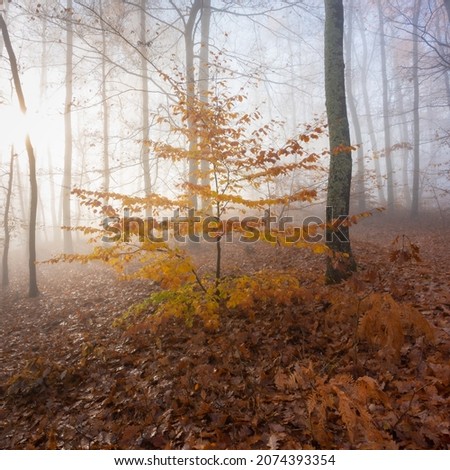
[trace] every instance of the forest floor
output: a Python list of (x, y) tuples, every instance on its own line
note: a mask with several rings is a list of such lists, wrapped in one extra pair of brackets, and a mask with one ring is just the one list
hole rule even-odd
[[(310, 296), (287, 305), (261, 304), (253, 314), (224, 310), (219, 327), (210, 331), (199, 322), (189, 327), (180, 319), (170, 319), (155, 329), (142, 322), (139, 327), (126, 329), (112, 325), (132, 305), (157, 288), (147, 281), (118, 281), (111, 268), (98, 264), (81, 265), (73, 264), (39, 265), (40, 297), (27, 299), (27, 276), (14, 276), (9, 290), (0, 294), (0, 449), (315, 449), (323, 448), (450, 449), (450, 230), (427, 224), (401, 227), (380, 217), (359, 223), (353, 230), (353, 249), (359, 265), (358, 275), (341, 286), (325, 286), (323, 280), (324, 257), (298, 250), (258, 244), (248, 249), (238, 245), (224, 251), (226, 273), (287, 269), (297, 273)], [(363, 315), (359, 308), (370, 298), (366, 313), (379, 308), (381, 318), (412, 319), (411, 332), (397, 321), (393, 326), (372, 324), (374, 336), (386, 340), (378, 346), (359, 333)], [(422, 261), (390, 259), (391, 240), (405, 233), (419, 248)], [(433, 336), (417, 318), (417, 312), (432, 325)], [(197, 255), (202, 264), (207, 258), (207, 248)]]

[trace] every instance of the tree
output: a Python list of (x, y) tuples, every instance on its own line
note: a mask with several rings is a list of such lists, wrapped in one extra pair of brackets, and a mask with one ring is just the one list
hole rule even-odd
[(357, 155), (357, 183), (356, 194), (358, 202), (358, 208), (360, 212), (364, 212), (366, 209), (365, 174), (364, 161), (364, 151), (361, 128), (356, 102), (353, 90), (352, 64), (353, 44), (353, 13), (354, 5), (352, 0), (348, 4), (348, 23), (347, 34), (345, 44), (346, 62), (346, 74), (345, 78), (347, 90), (349, 108), (354, 131), (355, 142), (358, 146)]
[[(276, 123), (262, 124), (260, 112), (241, 113), (237, 110), (245, 97), (239, 94), (230, 96), (223, 83), (207, 102), (198, 98), (191, 99), (184, 89), (174, 90), (178, 103), (172, 106), (172, 116), (159, 119), (172, 125), (172, 134), (185, 137), (174, 142), (189, 140), (191, 129), (187, 122), (190, 116), (197, 124), (198, 144), (194, 153), (190, 148), (172, 145), (166, 141), (150, 142), (152, 151), (162, 159), (178, 162), (207, 160), (211, 185), (205, 186), (186, 182), (181, 196), (173, 200), (154, 193), (149, 197), (133, 197), (112, 193), (107, 197), (121, 203), (124, 210), (124, 218), (114, 214), (103, 221), (105, 229), (117, 235), (105, 238), (103, 231), (89, 227), (81, 228), (86, 234), (103, 235), (102, 241), (109, 245), (97, 246), (90, 255), (62, 255), (53, 261), (80, 261), (101, 260), (111, 264), (127, 276), (150, 279), (165, 290), (150, 298), (150, 302), (160, 306), (158, 313), (184, 316), (188, 319), (197, 314), (208, 324), (216, 324), (218, 311), (225, 305), (231, 308), (244, 307), (253, 297), (262, 296), (280, 301), (289, 300), (297, 294), (298, 280), (289, 274), (266, 273), (254, 277), (246, 276), (230, 279), (222, 276), (223, 242), (233, 243), (233, 233), (237, 233), (243, 243), (254, 243), (260, 240), (275, 244), (307, 248), (320, 253), (327, 251), (323, 243), (307, 241), (302, 228), (291, 230), (286, 226), (279, 230), (272, 226), (273, 217), (262, 218), (251, 216), (241, 221), (236, 217), (226, 218), (225, 213), (246, 210), (259, 211), (281, 204), (298, 201), (312, 202), (317, 196), (316, 189), (301, 189), (292, 194), (280, 194), (252, 199), (248, 190), (258, 190), (282, 175), (288, 175), (297, 170), (315, 170), (320, 156), (305, 149), (306, 143), (318, 139), (323, 130), (319, 125), (308, 125), (302, 134), (279, 147), (268, 146), (266, 138), (274, 135)], [(215, 247), (214, 272), (199, 273), (183, 244), (188, 247), (203, 242)], [(175, 208), (176, 216), (159, 223), (149, 216), (146, 221), (129, 215), (129, 211), (143, 211), (150, 202), (159, 211)], [(95, 209), (101, 206), (106, 193), (77, 189), (73, 191), (80, 198), (81, 204)], [(212, 215), (197, 214), (187, 205), (192, 196), (212, 201), (211, 206)], [(168, 243), (162, 232), (171, 233), (178, 244)], [(273, 289), (274, 285), (291, 285), (292, 289)], [(188, 208), (187, 214), (180, 213), (179, 207)], [(172, 117), (179, 116), (178, 124)]]
[(386, 201), (383, 189), (383, 185), (381, 172), (379, 155), (375, 130), (372, 116), (371, 101), (369, 98), (368, 89), (369, 85), (368, 81), (369, 67), (369, 58), (367, 41), (365, 29), (361, 14), (358, 14), (359, 26), (363, 53), (361, 67), (361, 80), (364, 109), (367, 121), (367, 130), (369, 134), (372, 154), (374, 163), (375, 171), (376, 184), (378, 195), (378, 200), (381, 205), (385, 205)]
[(346, 105), (343, 40), (344, 30), (344, 10), (342, 0), (325, 0), (325, 84), (326, 106), (328, 120), (330, 153), (330, 162), (327, 197), (326, 230), (327, 245), (335, 255), (329, 257), (327, 261), (326, 277), (327, 283), (337, 283), (350, 276), (356, 268), (356, 264), (352, 254), (349, 233), (349, 227), (344, 223), (347, 219), (349, 214), (350, 195), (352, 172), (352, 161), (349, 126)]
[[(101, 86), (102, 108), (103, 127), (102, 131), (103, 151), (103, 187), (105, 192), (109, 192), (110, 180), (109, 136), (109, 106), (107, 94), (107, 72), (106, 68), (107, 56), (107, 48), (105, 24), (101, 21)], [(104, 0), (101, 0), (99, 4), (99, 13), (100, 17), (103, 17), (103, 4)], [(105, 199), (105, 205), (109, 202)]]
[(420, 166), (420, 132), (419, 109), (419, 82), (418, 69), (419, 63), (418, 45), (419, 41), (418, 26), (419, 17), (421, 4), (421, 0), (416, 0), (413, 18), (413, 66), (412, 70), (413, 76), (413, 93), (414, 97), (413, 108), (414, 144), (413, 157), (413, 179), (412, 194), (411, 217), (417, 217), (419, 213), (419, 188)]
[(11, 202), (12, 188), (13, 181), (14, 163), (14, 159), (15, 155), (13, 147), (11, 148), (10, 163), (9, 169), (8, 184), (5, 204), (4, 221), (4, 245), (2, 259), (2, 286), (4, 287), (8, 286), (9, 282), (9, 276), (8, 261), (10, 241), (10, 227), (9, 214)]
[[(198, 88), (200, 101), (207, 104), (209, 99), (209, 43), (211, 11), (211, 0), (204, 0), (202, 4), (201, 17), (201, 41), (200, 50), (199, 69)], [(209, 187), (210, 183), (209, 173), (210, 169), (208, 160), (203, 158), (200, 163), (201, 177), (201, 184), (205, 187)], [(210, 202), (207, 198), (202, 198), (202, 210), (206, 211), (208, 209)]]
[(382, 72), (383, 106), (384, 138), (385, 147), (384, 151), (386, 163), (387, 177), (387, 203), (388, 207), (392, 207), (394, 203), (394, 180), (391, 147), (391, 134), (390, 119), (389, 104), (388, 81), (387, 67), (386, 48), (386, 40), (384, 28), (384, 20), (381, 2), (381, 0), (377, 0), (379, 25), (380, 43), (380, 56)]
[[(37, 214), (38, 192), (36, 173), (36, 161), (34, 151), (29, 134), (27, 133), (25, 139), (25, 146), (28, 156), (30, 185), (31, 187), (30, 208), (29, 229), (29, 296), (34, 297), (38, 296), (39, 292), (37, 283), (36, 262), (36, 220)], [(7, 50), (14, 84), (20, 108), (24, 115), (27, 109), (20, 79), (16, 57), (13, 49), (6, 24), (2, 14), (0, 12), (0, 26), (5, 46)]]
[[(68, 228), (71, 227), (71, 203), (70, 199), (72, 180), (72, 152), (73, 148), (72, 125), (72, 111), (73, 89), (73, 5), (72, 0), (67, 0), (66, 17), (66, 55), (65, 98), (64, 113), (65, 135), (64, 167), (63, 186), (63, 199), (62, 203), (63, 215), (63, 225)], [(70, 254), (73, 250), (72, 232), (67, 228), (64, 232), (64, 251)]]
[[(149, 82), (147, 51), (148, 47), (147, 40), (146, 13), (146, 0), (140, 0), (140, 42), (141, 56), (140, 60), (141, 64), (142, 82), (142, 136), (141, 159), (144, 182), (144, 190), (147, 197), (152, 193), (150, 169), (150, 162), (149, 135), (149, 89), (148, 80)], [(146, 207), (147, 216), (151, 216), (151, 207)]]

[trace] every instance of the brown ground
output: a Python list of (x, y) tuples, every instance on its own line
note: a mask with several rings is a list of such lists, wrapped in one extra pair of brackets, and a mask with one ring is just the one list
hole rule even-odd
[[(320, 448), (383, 448), (448, 449), (450, 445), (450, 321), (450, 230), (427, 224), (398, 229), (394, 223), (380, 216), (354, 227), (353, 244), (360, 269), (357, 279), (337, 288), (322, 286), (323, 258), (303, 251), (259, 245), (249, 249), (239, 246), (225, 252), (226, 272), (250, 272), (261, 269), (295, 269), (313, 295), (308, 303), (300, 301), (286, 307), (263, 304), (253, 319), (244, 313), (224, 312), (219, 329), (209, 332), (200, 323), (188, 328), (181, 320), (171, 320), (155, 332), (146, 327), (127, 331), (112, 326), (113, 320), (134, 303), (156, 288), (146, 281), (118, 282), (110, 268), (98, 264), (88, 265), (63, 264), (39, 266), (39, 283), (42, 294), (38, 299), (26, 298), (26, 278), (14, 276), (9, 290), (0, 296), (0, 449), (64, 448), (69, 449), (253, 448), (257, 449)], [(388, 363), (385, 357), (363, 344), (354, 345), (354, 321), (341, 315), (333, 321), (333, 298), (366, 294), (372, 291), (391, 294), (397, 302), (413, 304), (436, 329), (436, 340), (431, 346), (418, 337), (408, 337), (397, 363)], [(420, 248), (421, 263), (389, 261), (390, 241), (405, 232)], [(373, 378), (380, 393), (378, 398), (357, 395)], [(204, 251), (199, 261), (207, 270), (207, 257)], [(334, 402), (326, 404), (326, 394), (335, 394)], [(352, 411), (343, 411), (344, 400)], [(321, 422), (321, 408), (325, 417)]]

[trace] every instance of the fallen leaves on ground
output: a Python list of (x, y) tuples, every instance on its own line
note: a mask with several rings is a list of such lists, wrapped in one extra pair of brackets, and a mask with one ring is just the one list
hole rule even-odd
[[(244, 312), (224, 311), (218, 329), (206, 329), (199, 320), (189, 327), (180, 319), (167, 319), (155, 330), (144, 325), (129, 329), (113, 327), (113, 321), (135, 302), (147, 297), (156, 287), (144, 281), (118, 282), (109, 268), (96, 264), (85, 266), (69, 265), (39, 266), (42, 295), (36, 299), (26, 299), (26, 278), (16, 279), (10, 289), (1, 296), (0, 335), (0, 449), (318, 449), (322, 448), (403, 449), (447, 449), (450, 445), (450, 359), (449, 322), (450, 307), (449, 234), (423, 229), (408, 235), (420, 247), (421, 263), (410, 260), (402, 264), (389, 261), (389, 241), (395, 237), (392, 228), (385, 228), (374, 236), (363, 230), (355, 230), (354, 250), (360, 265), (359, 274), (342, 286), (324, 287), (322, 276), (323, 259), (303, 251), (259, 245), (225, 248), (226, 273), (248, 273), (262, 269), (296, 269), (311, 294), (311, 300), (290, 305), (265, 305), (251, 317)], [(356, 299), (376, 305), (377, 298), (395, 312), (398, 305), (420, 312), (434, 328), (434, 339), (402, 332), (402, 344), (390, 354), (358, 333), (359, 315), (344, 299)], [(196, 253), (201, 269), (208, 269), (207, 252)]]

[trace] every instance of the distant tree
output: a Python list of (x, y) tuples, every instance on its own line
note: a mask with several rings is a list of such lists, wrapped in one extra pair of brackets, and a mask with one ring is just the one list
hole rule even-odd
[(384, 18), (381, 0), (377, 0), (379, 25), (380, 43), (380, 55), (382, 79), (383, 103), (384, 142), (385, 145), (384, 152), (386, 162), (387, 178), (387, 203), (388, 207), (392, 207), (394, 203), (394, 179), (391, 148), (391, 129), (389, 103), (389, 88), (387, 67), (386, 46), (386, 39), (384, 25)]
[(417, 217), (419, 210), (420, 163), (420, 132), (419, 109), (419, 60), (418, 47), (419, 43), (418, 24), (421, 4), (421, 0), (416, 0), (413, 18), (413, 65), (412, 69), (413, 77), (413, 96), (414, 94), (413, 106), (414, 146), (413, 153), (414, 157), (413, 164), (413, 179), (412, 194), (411, 217)]
[(353, 143), (358, 144), (357, 157), (356, 198), (358, 202), (358, 210), (363, 213), (366, 209), (365, 173), (364, 156), (364, 149), (359, 115), (353, 89), (352, 63), (353, 47), (353, 15), (354, 7), (353, 0), (350, 0), (348, 7), (348, 21), (347, 34), (345, 40), (346, 69), (346, 74), (345, 78), (349, 109), (354, 131), (354, 137), (357, 141)]
[(10, 223), (9, 216), (11, 201), (12, 189), (14, 166), (14, 149), (11, 147), (10, 163), (8, 179), (8, 183), (5, 203), (4, 216), (4, 245), (2, 259), (2, 286), (5, 287), (9, 285), (9, 277), (8, 260), (9, 256), (10, 236)]
[[(63, 215), (63, 224), (66, 228), (71, 226), (71, 203), (70, 199), (71, 195), (72, 175), (72, 152), (73, 148), (72, 125), (72, 111), (73, 89), (73, 5), (72, 0), (67, 0), (66, 17), (66, 64), (65, 87), (65, 102), (64, 113), (65, 135), (64, 167), (63, 186), (63, 199), (62, 203)], [(72, 232), (69, 230), (64, 230), (64, 252), (69, 253), (73, 252)]]
[(337, 231), (335, 227), (336, 223), (347, 219), (349, 212), (350, 195), (352, 172), (352, 158), (350, 144), (350, 136), (346, 105), (343, 41), (344, 29), (344, 10), (342, 0), (325, 0), (325, 83), (326, 105), (328, 119), (330, 150), (330, 161), (327, 200), (326, 228), (327, 245), (335, 255), (329, 257), (327, 262), (326, 279), (328, 283), (337, 283), (349, 277), (356, 268), (356, 264), (352, 254), (348, 226), (342, 223)]

